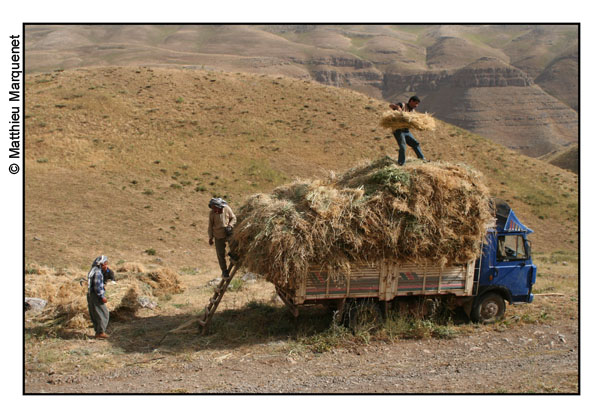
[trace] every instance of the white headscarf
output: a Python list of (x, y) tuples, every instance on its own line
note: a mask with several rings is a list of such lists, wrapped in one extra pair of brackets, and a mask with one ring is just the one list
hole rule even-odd
[(89, 288), (90, 286), (91, 281), (96, 274), (97, 272), (101, 272), (101, 265), (109, 260), (108, 259), (105, 255), (104, 255), (100, 255), (102, 256), (97, 257), (93, 262), (90, 270), (87, 277), (88, 279), (88, 284)]

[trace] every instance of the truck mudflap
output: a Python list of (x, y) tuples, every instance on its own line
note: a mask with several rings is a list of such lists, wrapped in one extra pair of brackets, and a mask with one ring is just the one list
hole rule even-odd
[(475, 260), (463, 265), (441, 267), (436, 265), (423, 265), (382, 261), (384, 262), (369, 264), (360, 264), (353, 266), (348, 275), (342, 274), (334, 277), (319, 267), (311, 267), (308, 276), (298, 284), (293, 301), (297, 304), (302, 304), (307, 301), (330, 299), (355, 298), (376, 298), (383, 301), (389, 301), (399, 296), (440, 295), (472, 296), (474, 287), (474, 272)]

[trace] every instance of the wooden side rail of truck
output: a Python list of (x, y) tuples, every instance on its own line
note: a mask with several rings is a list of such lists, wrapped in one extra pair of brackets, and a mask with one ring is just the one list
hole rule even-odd
[(452, 296), (459, 305), (466, 304), (472, 300), (476, 292), (475, 271), (476, 260), (473, 260), (463, 265), (443, 267), (426, 264), (421, 265), (383, 261), (378, 263), (353, 265), (349, 275), (330, 278), (326, 272), (317, 266), (311, 267), (305, 279), (297, 282), (295, 287), (291, 289), (277, 288), (277, 292), (291, 311), (294, 316), (298, 315), (298, 306), (318, 303), (333, 306), (341, 312), (346, 301), (361, 300), (371, 300), (385, 303), (411, 296), (421, 296), (437, 298), (444, 296)]

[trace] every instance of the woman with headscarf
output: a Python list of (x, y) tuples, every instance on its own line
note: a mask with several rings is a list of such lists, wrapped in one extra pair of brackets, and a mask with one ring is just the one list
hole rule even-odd
[(107, 256), (101, 255), (94, 260), (88, 275), (88, 290), (87, 297), (89, 313), (94, 326), (95, 334), (95, 338), (100, 339), (105, 339), (109, 336), (105, 333), (109, 320), (109, 311), (106, 305), (107, 299), (105, 294), (104, 281), (104, 275), (109, 272)]

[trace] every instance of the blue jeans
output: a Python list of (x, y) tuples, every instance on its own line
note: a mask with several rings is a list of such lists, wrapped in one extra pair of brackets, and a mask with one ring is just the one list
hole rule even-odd
[(420, 147), (420, 144), (408, 130), (397, 130), (393, 132), (393, 133), (399, 147), (398, 164), (403, 166), (405, 162), (406, 145), (409, 145), (414, 151), (418, 158), (425, 159)]

